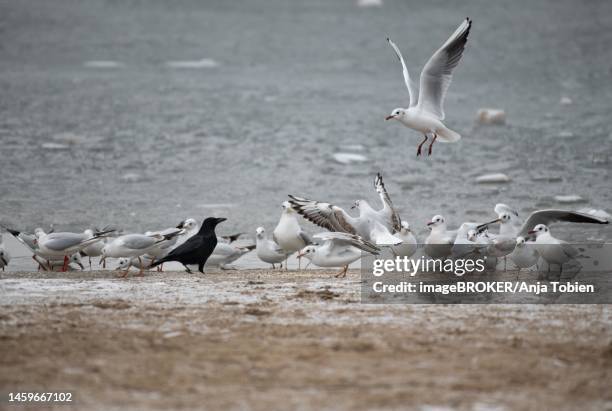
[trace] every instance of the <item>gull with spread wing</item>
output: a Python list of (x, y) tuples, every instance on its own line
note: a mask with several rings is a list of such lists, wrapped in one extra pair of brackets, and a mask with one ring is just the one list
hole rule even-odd
[(293, 208), (307, 220), (321, 227), (334, 232), (342, 232), (357, 235), (368, 241), (371, 241), (379, 245), (398, 245), (402, 243), (402, 239), (392, 234), (401, 231), (401, 219), (395, 209), (385, 188), (381, 175), (377, 174), (374, 184), (383, 204), (383, 208), (377, 211), (365, 200), (357, 200), (352, 207), (359, 209), (359, 217), (353, 217), (342, 208), (329, 203), (320, 202), (290, 195), (290, 202)]
[(461, 138), (460, 134), (447, 128), (442, 122), (445, 118), (445, 113), (443, 107), (445, 96), (452, 79), (453, 71), (461, 59), (468, 37), (472, 23), (467, 17), (445, 43), (432, 56), (425, 65), (420, 75), (420, 89), (417, 94), (415, 86), (411, 80), (401, 52), (394, 42), (387, 38), (402, 65), (404, 80), (409, 92), (410, 103), (408, 108), (396, 108), (385, 120), (395, 119), (407, 127), (422, 133), (424, 137), (417, 150), (417, 157), (421, 154), (422, 146), (431, 138), (427, 154), (431, 155), (433, 145), (439, 137), (441, 142), (456, 142)]

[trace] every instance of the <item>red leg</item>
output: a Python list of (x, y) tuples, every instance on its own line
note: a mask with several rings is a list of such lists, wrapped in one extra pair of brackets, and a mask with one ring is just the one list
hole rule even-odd
[(437, 138), (437, 134), (434, 134), (433, 140), (432, 141), (429, 146), (428, 151), (428, 155), (431, 155), (432, 153), (432, 147), (435, 142)]
[(427, 135), (424, 135), (424, 139), (423, 140), (418, 146), (417, 153), (417, 157), (421, 155), (421, 153), (422, 147), (427, 140), (428, 139)]
[(62, 272), (66, 272), (68, 267), (69, 260), (68, 256), (64, 256), (64, 259), (62, 268)]

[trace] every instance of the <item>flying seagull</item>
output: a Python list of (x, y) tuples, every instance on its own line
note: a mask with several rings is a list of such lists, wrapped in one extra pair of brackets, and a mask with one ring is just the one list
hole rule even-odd
[(433, 145), (438, 138), (443, 142), (456, 142), (461, 138), (460, 134), (447, 128), (443, 123), (445, 116), (443, 106), (445, 96), (452, 79), (453, 71), (458, 64), (462, 56), (468, 37), (472, 23), (470, 19), (466, 18), (440, 49), (436, 51), (425, 65), (420, 75), (420, 88), (418, 95), (414, 84), (411, 80), (401, 52), (395, 43), (389, 37), (387, 40), (395, 52), (402, 65), (404, 80), (409, 93), (410, 103), (408, 108), (396, 108), (385, 120), (395, 119), (407, 127), (422, 133), (424, 138), (417, 148), (417, 156), (421, 155), (422, 146), (431, 138), (427, 154), (431, 155)]

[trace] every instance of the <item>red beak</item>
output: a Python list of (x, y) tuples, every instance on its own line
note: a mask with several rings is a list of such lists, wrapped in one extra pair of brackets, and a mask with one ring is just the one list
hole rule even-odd
[(531, 230), (527, 233), (530, 235), (534, 234), (537, 232), (535, 230)]
[(389, 120), (395, 118), (395, 116), (391, 115), (389, 117), (388, 115), (385, 119), (385, 120)]
[(431, 221), (427, 223), (427, 226), (433, 225), (434, 223), (435, 222)]

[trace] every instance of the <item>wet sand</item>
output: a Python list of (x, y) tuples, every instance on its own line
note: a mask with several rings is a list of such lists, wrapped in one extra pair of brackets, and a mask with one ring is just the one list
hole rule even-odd
[(58, 409), (101, 410), (124, 409), (407, 409), (430, 410), (461, 409), (603, 409), (612, 405), (612, 310), (611, 306), (459, 305), (361, 305), (359, 298), (359, 272), (351, 271), (346, 279), (334, 279), (331, 272), (250, 270), (191, 275), (184, 273), (148, 273), (142, 278), (117, 279), (112, 272), (54, 273), (50, 279), (39, 273), (7, 273), (0, 276), (0, 391), (72, 391), (76, 402)]

